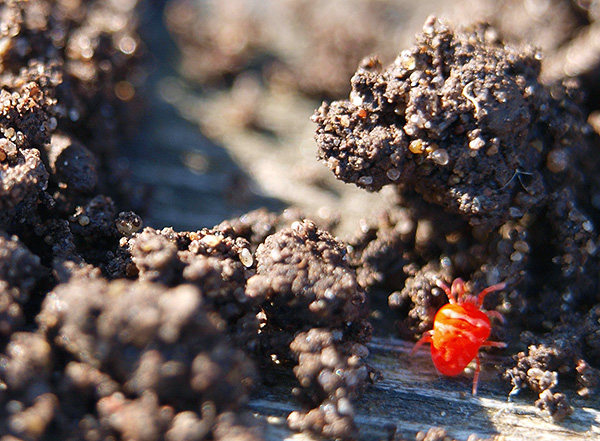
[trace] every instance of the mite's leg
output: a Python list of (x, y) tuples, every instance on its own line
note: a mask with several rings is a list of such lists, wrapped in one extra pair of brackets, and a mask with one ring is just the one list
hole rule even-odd
[(507, 346), (507, 344), (503, 342), (491, 341), (486, 341), (482, 343), (482, 346), (496, 347), (501, 348), (506, 348)]
[[(476, 362), (476, 368), (474, 376), (473, 383), (472, 395), (474, 396), (476, 395), (479, 376), (480, 370), (480, 359), (478, 353), (475, 358)], [(504, 348), (508, 345), (503, 342), (489, 341), (482, 342), (482, 346), (488, 346), (493, 347)]]
[(485, 313), (488, 317), (492, 318), (496, 318), (503, 324), (505, 323), (505, 319), (501, 313), (497, 311), (493, 310), (489, 311), (485, 311)]
[(503, 283), (505, 282), (490, 286), (484, 289), (479, 293), (477, 301), (477, 306), (481, 307), (483, 303), (485, 296), (492, 292), (501, 290), (505, 288), (506, 287), (506, 283)]
[(433, 331), (431, 330), (426, 332), (425, 332), (422, 337), (418, 340), (411, 351), (410, 356), (412, 357), (421, 346), (426, 343), (431, 343)]
[(459, 304), (464, 302), (465, 300), (465, 293), (466, 293), (464, 281), (460, 278), (456, 278), (453, 282), (452, 284), (451, 291), (454, 296)]
[(476, 364), (476, 369), (474, 374), (472, 391), (472, 395), (475, 396), (477, 392), (478, 381), (479, 377), (480, 369), (480, 360), (478, 355), (475, 356)]
[[(435, 283), (439, 288), (443, 289), (447, 296), (449, 301), (449, 303), (453, 304), (457, 303), (457, 300), (455, 296), (453, 291), (443, 282), (439, 279), (437, 279)], [(452, 286), (454, 287), (454, 281)]]

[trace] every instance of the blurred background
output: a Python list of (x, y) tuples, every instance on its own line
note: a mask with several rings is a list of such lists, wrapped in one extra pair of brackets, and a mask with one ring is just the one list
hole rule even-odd
[(147, 186), (150, 194), (146, 223), (155, 227), (172, 226), (177, 229), (191, 230), (215, 225), (223, 220), (263, 206), (277, 211), (291, 205), (303, 208), (308, 216), (340, 221), (343, 229), (352, 230), (359, 218), (390, 203), (390, 194), (370, 194), (336, 180), (326, 167), (317, 161), (313, 124), (309, 118), (322, 101), (347, 97), (352, 75), (362, 57), (378, 54), (389, 63), (401, 49), (409, 47), (412, 37), (429, 13), (441, 10), (441, 2), (365, 0), (173, 0), (146, 3), (141, 32), (151, 58), (150, 76), (146, 85), (147, 109), (140, 134), (128, 152), (134, 180)]
[(569, 75), (590, 76), (589, 91), (595, 89), (599, 51), (575, 51), (597, 27), (598, 2), (590, 0), (457, 0), (449, 1), (367, 0), (172, 0), (146, 3), (141, 32), (151, 58), (150, 76), (146, 86), (147, 111), (142, 130), (128, 153), (134, 179), (150, 188), (150, 202), (145, 218), (150, 226), (192, 230), (215, 224), (258, 207), (280, 210), (290, 206), (300, 207), (308, 216), (338, 223), (337, 235), (354, 230), (359, 220), (394, 203), (392, 191), (371, 194), (337, 181), (327, 169), (315, 159), (314, 127), (309, 118), (323, 100), (347, 99), (351, 78), (361, 58), (377, 54), (385, 65), (393, 61), (396, 55), (409, 47), (427, 17), (432, 14), (455, 23), (467, 24), (482, 19), (493, 23), (507, 42), (536, 45), (544, 52), (544, 76), (550, 83)]

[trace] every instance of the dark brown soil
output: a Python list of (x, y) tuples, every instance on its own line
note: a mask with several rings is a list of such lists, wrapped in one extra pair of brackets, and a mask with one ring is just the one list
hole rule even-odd
[[(197, 114), (172, 84), (162, 94), (217, 141), (247, 144), (241, 156), (288, 188), (304, 203), (279, 213), (263, 208), (186, 231), (158, 225), (144, 211), (156, 202), (130, 180), (126, 162), (119, 160), (139, 128), (145, 95), (142, 87), (154, 60), (139, 34), (157, 25), (143, 22), (148, 10), (161, 12), (162, 4), (132, 1), (7, 0), (0, 7), (0, 440), (262, 440), (262, 427), (246, 408), (251, 392), (285, 380), (302, 408), (286, 417), (289, 429), (331, 439), (358, 439), (354, 405), (365, 389), (381, 375), (369, 365), (367, 344), (373, 334), (391, 333), (413, 341), (432, 328), (435, 312), (448, 301), (439, 284), (463, 277), (470, 293), (503, 281), (507, 288), (487, 297), (483, 308), (502, 314), (506, 323), (493, 322), (492, 340), (507, 342), (501, 373), (508, 395), (530, 388), (540, 409), (556, 420), (568, 418), (573, 409), (568, 396), (595, 397), (600, 385), (600, 268), (597, 254), (600, 199), (597, 79), (600, 56), (594, 43), (600, 11), (594, 2), (525, 2), (462, 1), (444, 10), (453, 22), (429, 17), (411, 45), (394, 20), (424, 7), (421, 2), (341, 1), (221, 1), (218, 8), (209, 2), (174, 0), (167, 2), (163, 17), (182, 55), (181, 70), (202, 108)], [(288, 152), (307, 142), (295, 141), (297, 110), (312, 106), (316, 143), (309, 143), (324, 166), (306, 167), (289, 154), (278, 172), (268, 170), (275, 145)], [(365, 206), (343, 208), (354, 193), (333, 180), (326, 168), (340, 180), (374, 193), (387, 186), (386, 203), (377, 215), (368, 205), (378, 205), (367, 194)], [(255, 196), (241, 177), (221, 186), (215, 201), (240, 207)], [(393, 325), (370, 325), (371, 308), (383, 309)], [(434, 428), (415, 437), (421, 440), (451, 439), (443, 429)], [(186, 162), (201, 175), (205, 158), (188, 154)], [(358, 212), (364, 218), (349, 235), (347, 218)], [(464, 16), (487, 19), (489, 23), (469, 24)], [(131, 159), (134, 168), (145, 159), (142, 153)]]

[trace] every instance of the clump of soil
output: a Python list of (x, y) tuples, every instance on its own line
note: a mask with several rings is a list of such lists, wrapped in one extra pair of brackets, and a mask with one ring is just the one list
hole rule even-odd
[(10, 237), (0, 230), (0, 247), (2, 254), (0, 261), (0, 337), (1, 341), (23, 326), (25, 320), (23, 308), (30, 300), (32, 295), (44, 276), (49, 276), (40, 262), (40, 258), (31, 252), (14, 236)]
[(460, 214), (472, 224), (491, 229), (496, 228), (508, 219), (520, 219), (534, 207), (544, 205), (550, 193), (578, 179), (571, 156), (588, 153), (589, 147), (582, 138), (584, 123), (574, 109), (560, 104), (538, 82), (540, 64), (534, 52), (507, 47), (494, 40), (496, 35), (483, 25), (469, 32), (454, 31), (432, 18), (425, 26), (414, 49), (401, 53), (393, 64), (384, 70), (377, 59), (365, 59), (353, 78), (350, 100), (324, 104), (315, 115), (320, 158), (341, 179), (373, 191), (390, 184), (413, 188), (428, 201), (442, 206), (448, 211)]
[[(276, 328), (295, 331), (302, 328), (328, 326), (342, 329), (351, 334), (368, 335), (369, 324), (364, 321), (366, 314), (366, 298), (345, 258), (346, 250), (342, 243), (326, 232), (318, 229), (312, 221), (294, 222), (290, 227), (268, 237), (256, 251), (257, 273), (248, 283), (247, 294), (261, 302), (266, 302), (270, 305), (264, 311), (267, 319)], [(293, 314), (283, 314), (282, 311), (293, 311)]]
[(343, 244), (328, 233), (319, 229), (311, 220), (292, 223), (292, 225), (266, 238), (256, 251), (257, 273), (248, 280), (246, 291), (249, 296), (260, 302), (262, 308), (260, 334), (262, 343), (267, 347), (261, 352), (272, 355), (277, 361), (294, 365), (293, 371), (301, 387), (294, 391), (304, 402), (306, 411), (291, 413), (287, 421), (292, 429), (311, 432), (333, 438), (353, 438), (356, 431), (352, 401), (371, 379), (370, 370), (362, 360), (369, 354), (364, 344), (371, 338), (371, 326), (366, 320), (368, 312), (365, 295), (346, 259), (346, 250)]
[(600, 383), (599, 354), (600, 342), (598, 338), (600, 334), (599, 309), (597, 305), (578, 321), (569, 321), (556, 327), (540, 339), (529, 332), (522, 333), (521, 340), (528, 345), (527, 352), (520, 352), (512, 357), (512, 362), (507, 362), (507, 368), (501, 375), (513, 385), (513, 390), (517, 391), (525, 387), (540, 395), (535, 404), (542, 410), (547, 410), (554, 420), (562, 420), (571, 413), (572, 409), (564, 393), (553, 391), (560, 381), (575, 385), (578, 396), (587, 397), (597, 393)]
[[(223, 320), (219, 315), (208, 313), (199, 290), (191, 285), (180, 285), (169, 290), (157, 283), (81, 278), (59, 286), (47, 296), (37, 320), (47, 340), (66, 353), (60, 361), (66, 364), (60, 383), (55, 389), (63, 419), (74, 425), (61, 430), (77, 432), (77, 421), (84, 421), (105, 436), (115, 432), (125, 439), (157, 439), (171, 431), (185, 437), (177, 422), (186, 419), (193, 422), (188, 431), (214, 435), (219, 429), (219, 417), (225, 412), (236, 410), (247, 398), (247, 393), (255, 378), (253, 363), (241, 350), (233, 347), (225, 337)], [(16, 353), (9, 363), (20, 364), (21, 360)], [(28, 383), (17, 377), (9, 385)], [(51, 358), (44, 371), (51, 372)], [(25, 397), (29, 396), (28, 389), (22, 391)]]

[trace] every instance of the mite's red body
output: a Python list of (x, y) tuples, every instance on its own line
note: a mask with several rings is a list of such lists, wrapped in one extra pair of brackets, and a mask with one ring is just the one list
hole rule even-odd
[(450, 303), (443, 306), (435, 315), (433, 329), (429, 331), (418, 341), (413, 349), (413, 353), (423, 344), (427, 342), (431, 343), (431, 353), (433, 362), (437, 370), (444, 375), (452, 376), (460, 374), (474, 358), (477, 365), (474, 377), (472, 393), (476, 395), (480, 365), (478, 353), (481, 346), (489, 346), (504, 347), (505, 343), (488, 341), (491, 330), (490, 315), (502, 319), (498, 312), (494, 311), (483, 312), (481, 308), (484, 297), (491, 292), (503, 289), (506, 285), (503, 283), (491, 286), (480, 292), (478, 296), (466, 295), (464, 283), (461, 279), (455, 279), (451, 290), (439, 280), (438, 284), (446, 293)]

